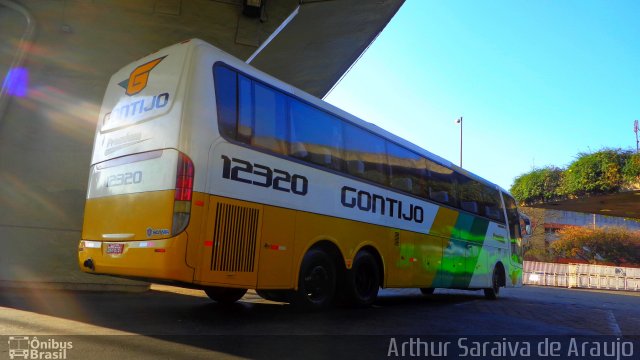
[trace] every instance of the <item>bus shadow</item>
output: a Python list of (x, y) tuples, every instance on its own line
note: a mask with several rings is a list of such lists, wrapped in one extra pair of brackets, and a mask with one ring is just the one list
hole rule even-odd
[(432, 306), (444, 306), (484, 299), (483, 293), (476, 291), (448, 290), (436, 290), (434, 294), (426, 295), (422, 295), (418, 289), (401, 289), (397, 290), (383, 290), (376, 302), (377, 305), (396, 306), (419, 305), (428, 304)]
[[(0, 295), (0, 306), (37, 314), (55, 317), (137, 334), (181, 333), (187, 335), (194, 333), (221, 333), (246, 328), (254, 328), (258, 325), (271, 327), (269, 332), (289, 333), (299, 331), (307, 333), (322, 332), (338, 328), (345, 318), (357, 320), (360, 315), (375, 319), (383, 319), (387, 314), (415, 311), (417, 306), (423, 312), (439, 311), (456, 304), (482, 299), (480, 293), (451, 293), (422, 295), (416, 290), (383, 290), (373, 307), (364, 309), (356, 309), (343, 305), (321, 311), (302, 310), (290, 304), (267, 301), (250, 293), (237, 303), (225, 305), (213, 302), (203, 294), (197, 295), (151, 290), (141, 293), (99, 292), (25, 289), (4, 289)], [(324, 328), (328, 322), (336, 324), (330, 328)], [(301, 318), (305, 324), (297, 323)]]
[[(317, 346), (319, 351), (330, 342), (352, 341), (342, 345), (349, 347), (361, 341), (367, 342), (372, 337), (393, 334), (408, 334), (429, 333), (428, 323), (415, 322), (415, 318), (440, 319), (452, 310), (452, 305), (480, 299), (477, 294), (439, 294), (424, 296), (418, 292), (385, 290), (373, 306), (365, 309), (337, 307), (321, 311), (303, 311), (289, 304), (264, 301), (254, 294), (249, 294), (235, 304), (225, 305), (212, 302), (204, 295), (185, 294), (152, 290), (142, 293), (116, 293), (43, 290), (4, 290), (0, 295), (0, 306), (22, 311), (14, 318), (2, 318), (9, 328), (29, 329), (31, 324), (34, 328), (24, 333), (42, 333), (58, 335), (133, 334), (142, 336), (118, 337), (117, 341), (137, 343), (140, 349), (147, 349), (144, 339), (155, 339), (163, 347), (190, 346), (226, 354), (256, 358), (265, 358), (259, 354), (278, 354), (279, 349), (275, 344), (298, 347), (301, 352)], [(111, 336), (89, 336), (77, 341), (100, 342)], [(106, 330), (84, 330), (77, 322)], [(41, 315), (61, 319), (47, 320), (42, 326)], [(297, 344), (291, 344), (293, 335)], [(262, 348), (263, 353), (256, 350)]]

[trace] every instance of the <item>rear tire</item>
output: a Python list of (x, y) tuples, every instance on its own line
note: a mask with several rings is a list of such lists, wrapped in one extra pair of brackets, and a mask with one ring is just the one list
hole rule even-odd
[(247, 289), (236, 288), (216, 287), (209, 287), (204, 290), (208, 297), (213, 300), (219, 303), (224, 304), (229, 304), (234, 303), (243, 297), (247, 291)]
[(492, 286), (493, 287), (484, 289), (484, 292), (485, 298), (492, 300), (496, 300), (498, 298), (500, 290), (500, 279), (501, 281), (500, 267), (496, 266), (493, 273), (492, 278)]
[(293, 301), (296, 306), (307, 309), (315, 310), (327, 308), (331, 305), (334, 299), (336, 291), (336, 271), (334, 263), (328, 254), (321, 250), (317, 249), (311, 249), (304, 256), (300, 270), (298, 282), (298, 289), (294, 294)]
[(346, 272), (346, 279), (343, 290), (346, 296), (346, 299), (349, 304), (356, 307), (369, 307), (374, 303), (377, 297), (380, 285), (380, 272), (377, 260), (369, 251), (360, 251), (354, 259), (352, 268)]

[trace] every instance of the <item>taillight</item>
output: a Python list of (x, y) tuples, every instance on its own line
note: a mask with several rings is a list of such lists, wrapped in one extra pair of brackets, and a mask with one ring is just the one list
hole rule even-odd
[(172, 234), (175, 235), (185, 230), (189, 222), (192, 196), (193, 191), (194, 171), (193, 162), (186, 155), (179, 153), (176, 176), (175, 196), (173, 218)]
[(176, 179), (176, 186), (175, 201), (191, 201), (192, 197), (193, 184), (194, 170), (193, 162), (184, 154), (180, 153), (179, 155), (177, 168)]

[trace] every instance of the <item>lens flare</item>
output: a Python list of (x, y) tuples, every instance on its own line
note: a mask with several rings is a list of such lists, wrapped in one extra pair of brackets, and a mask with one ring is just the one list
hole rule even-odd
[(28, 90), (28, 86), (29, 74), (27, 69), (22, 67), (16, 67), (18, 68), (13, 68), (8, 71), (3, 82), (2, 88), (6, 89), (6, 93), (9, 95), (19, 97), (26, 97)]

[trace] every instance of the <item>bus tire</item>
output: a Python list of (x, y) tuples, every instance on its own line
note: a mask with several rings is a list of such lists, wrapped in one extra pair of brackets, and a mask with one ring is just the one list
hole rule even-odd
[(224, 304), (229, 304), (234, 303), (244, 296), (248, 289), (237, 288), (215, 287), (209, 287), (204, 290), (209, 298), (219, 303)]
[(375, 257), (369, 251), (360, 251), (354, 259), (351, 269), (346, 272), (346, 280), (344, 286), (344, 290), (347, 302), (351, 305), (357, 307), (368, 307), (373, 304), (377, 297), (380, 285), (380, 270)]
[(500, 284), (501, 277), (500, 270), (501, 266), (496, 266), (494, 269), (492, 277), (492, 287), (490, 288), (485, 288), (484, 291), (484, 295), (486, 299), (495, 300), (498, 298), (500, 290), (501, 282)]
[(330, 306), (334, 299), (336, 291), (336, 271), (334, 263), (327, 253), (318, 249), (310, 249), (304, 256), (300, 270), (298, 282), (298, 289), (294, 294), (293, 303), (297, 306), (306, 309), (316, 310), (326, 308)]
[(435, 289), (436, 288), (420, 288), (421, 293), (424, 295), (432, 295), (434, 293)]

